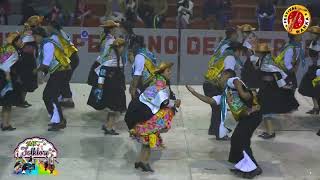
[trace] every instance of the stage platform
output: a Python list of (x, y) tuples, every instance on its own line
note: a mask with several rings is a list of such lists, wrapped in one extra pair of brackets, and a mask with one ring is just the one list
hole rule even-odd
[[(106, 117), (106, 112), (98, 112), (86, 105), (87, 100), (90, 90), (89, 86), (82, 84), (72, 84), (72, 88), (76, 105), (75, 109), (65, 109), (64, 113), (68, 121), (67, 128), (59, 132), (47, 132), (48, 116), (42, 100), (43, 85), (35, 92), (27, 95), (27, 99), (33, 106), (27, 109), (13, 108), (12, 123), (18, 130), (11, 132), (0, 132), (0, 180), (14, 180), (18, 179), (29, 180), (55, 179), (62, 180), (234, 180), (239, 178), (233, 176), (229, 171), (230, 165), (227, 161), (230, 146), (230, 142), (217, 142), (213, 136), (207, 136), (210, 116), (210, 107), (191, 96), (183, 86), (174, 86), (173, 90), (182, 101), (182, 105), (174, 120), (172, 129), (167, 133), (162, 135), (167, 148), (162, 151), (153, 151), (152, 156), (152, 166), (156, 172), (152, 174), (143, 173), (134, 169), (135, 158), (141, 146), (129, 138), (126, 125), (123, 120), (123, 114), (116, 124), (116, 128), (121, 134), (117, 136), (105, 136), (100, 128)], [(296, 95), (301, 105), (298, 111), (292, 114), (278, 116), (273, 120), (277, 125), (277, 138), (270, 140), (263, 140), (257, 137), (258, 133), (262, 131), (262, 125), (255, 133), (252, 139), (252, 147), (255, 156), (264, 172), (257, 180), (320, 180), (320, 137), (315, 135), (320, 126), (320, 116), (312, 116), (304, 114), (312, 108), (312, 100), (297, 94)], [(13, 152), (17, 144), (25, 139), (33, 136), (37, 136), (46, 138), (53, 143), (59, 151), (58, 164), (56, 164), (59, 176), (18, 176), (12, 174), (14, 163)], [(195, 86), (196, 90), (202, 90), (201, 86)], [(131, 97), (127, 96), (128, 103)]]

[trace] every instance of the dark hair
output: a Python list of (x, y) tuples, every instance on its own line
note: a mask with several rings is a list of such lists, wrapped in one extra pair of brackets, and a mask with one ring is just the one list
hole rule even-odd
[(37, 27), (32, 29), (32, 34), (35, 35), (39, 35), (43, 37), (48, 37), (47, 33), (44, 28), (41, 27)]
[(146, 46), (144, 42), (144, 37), (142, 36), (136, 36), (134, 41), (135, 41), (136, 44), (140, 47), (144, 48)]
[(236, 72), (234, 70), (230, 69), (227, 69), (223, 71), (223, 73), (229, 75), (231, 79), (231, 77), (236, 77)]
[(237, 30), (236, 29), (232, 27), (228, 27), (225, 32), (226, 38), (229, 39), (230, 39), (233, 34), (237, 33)]
[(294, 40), (295, 36), (295, 35), (288, 33), (288, 37), (290, 41)]
[(242, 43), (238, 42), (231, 42), (230, 45), (231, 46), (226, 49), (236, 51), (238, 50), (243, 51), (247, 49), (244, 47)]
[(57, 30), (61, 30), (62, 28), (62, 26), (56, 21), (50, 21), (48, 25), (51, 26)]

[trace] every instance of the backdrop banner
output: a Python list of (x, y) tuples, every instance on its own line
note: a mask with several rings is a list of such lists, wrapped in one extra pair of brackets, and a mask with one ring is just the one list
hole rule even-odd
[[(207, 68), (207, 64), (214, 49), (222, 38), (224, 38), (224, 31), (206, 30), (192, 30), (187, 29), (181, 31), (181, 49), (180, 84), (202, 84), (203, 80), (203, 75)], [(178, 48), (179, 44), (178, 39), (178, 30), (174, 29), (133, 29), (136, 34), (144, 36), (146, 45), (151, 51), (155, 53), (160, 61), (170, 61), (175, 63), (172, 81), (173, 85), (177, 83), (177, 66)], [(71, 35), (72, 35), (74, 44), (78, 47), (79, 50), (80, 64), (73, 77), (72, 82), (82, 83), (86, 82), (90, 67), (99, 54), (99, 41), (102, 30), (101, 28), (89, 28), (84, 29), (88, 32), (88, 37), (85, 39), (81, 38), (81, 27), (66, 27), (63, 29)], [(287, 33), (283, 31), (284, 32), (256, 32), (257, 35), (260, 41), (269, 43), (273, 49), (273, 54), (276, 55), (279, 53), (279, 49), (288, 41)], [(5, 42), (5, 38), (8, 32), (18, 31), (22, 30), (22, 26), (0, 26), (0, 42), (1, 46)], [(126, 64), (126, 78), (129, 82), (131, 78), (131, 64)], [(308, 69), (306, 65), (303, 69), (301, 65), (298, 74), (298, 80), (300, 80), (304, 72)], [(303, 44), (309, 44), (307, 32), (303, 38)], [(307, 61), (309, 63), (308, 58)]]

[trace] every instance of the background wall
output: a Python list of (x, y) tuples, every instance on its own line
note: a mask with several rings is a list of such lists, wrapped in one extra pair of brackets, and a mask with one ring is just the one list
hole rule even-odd
[[(202, 84), (203, 80), (203, 75), (207, 68), (207, 64), (212, 53), (212, 50), (224, 36), (224, 31), (202, 30), (182, 30), (181, 35), (181, 49), (180, 84), (190, 83), (191, 84)], [(81, 83), (85, 83), (87, 79), (88, 73), (92, 64), (98, 55), (98, 51), (99, 35), (102, 29), (98, 28), (94, 28), (66, 27), (65, 30), (66, 31), (73, 35), (74, 42), (79, 50), (80, 64), (75, 73), (72, 82)], [(135, 33), (144, 36), (148, 48), (156, 54), (159, 60), (171, 61), (175, 63), (172, 83), (177, 84), (177, 75), (178, 69), (177, 65), (178, 49), (178, 30), (172, 29), (160, 29), (156, 30), (152, 29), (135, 29)], [(287, 40), (287, 33), (283, 32), (256, 32), (261, 41), (268, 42), (274, 50), (273, 54), (278, 54), (279, 50)], [(0, 44), (4, 41), (7, 32), (18, 31), (23, 27), (15, 26), (0, 26)], [(131, 78), (131, 64), (127, 64), (126, 69), (126, 78), (129, 82)], [(303, 74), (307, 70), (307, 66), (303, 67), (301, 67), (298, 73), (298, 79), (300, 80)], [(89, 32), (88, 38), (81, 38), (80, 34), (84, 30)], [(306, 33), (303, 42), (308, 44), (308, 36)]]

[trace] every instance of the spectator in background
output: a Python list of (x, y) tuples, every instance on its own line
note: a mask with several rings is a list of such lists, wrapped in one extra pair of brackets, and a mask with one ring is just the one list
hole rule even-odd
[(106, 0), (106, 11), (105, 16), (100, 19), (101, 22), (103, 22), (107, 20), (111, 20), (119, 22), (123, 22), (127, 19), (125, 18), (126, 10), (126, 1), (124, 0)]
[(138, 18), (138, 10), (139, 0), (127, 0), (126, 5), (126, 12), (125, 17), (126, 15), (127, 24), (129, 23), (133, 25), (134, 25)]
[(8, 25), (8, 16), (10, 8), (9, 9), (10, 5), (9, 3), (8, 0), (0, 0), (0, 25)]
[(205, 0), (203, 4), (203, 19), (207, 19), (210, 15), (214, 15), (216, 20), (216, 29), (224, 29), (228, 24), (230, 18), (231, 6), (231, 1), (229, 0)]
[(190, 0), (179, 0), (177, 4), (178, 10), (177, 24), (176, 27), (179, 28), (179, 27), (185, 30), (190, 23), (190, 19), (193, 13), (193, 7), (194, 5), (192, 1)]
[(74, 14), (74, 20), (77, 21), (75, 20), (80, 20), (80, 26), (83, 26), (85, 19), (91, 15), (91, 11), (88, 7), (88, 1), (86, 0), (77, 0), (75, 13)]
[(48, 22), (52, 22), (53, 21), (57, 22), (62, 25), (64, 25), (64, 16), (62, 11), (62, 7), (56, 0), (55, 3), (51, 11), (47, 17)]
[(24, 0), (22, 3), (22, 16), (23, 16), (21, 21), (20, 24), (21, 25), (22, 25), (27, 21), (29, 17), (36, 15), (38, 15), (38, 14), (32, 6), (32, 0)]
[(162, 28), (162, 25), (165, 20), (165, 15), (168, 9), (168, 5), (167, 0), (160, 0), (162, 1), (156, 0), (145, 0), (140, 3), (139, 12), (139, 13), (143, 20), (146, 28)]
[(320, 1), (318, 0), (314, 0), (308, 4), (307, 7), (311, 13), (312, 20), (312, 24), (318, 26), (320, 25)]
[(77, 5), (76, 7), (77, 0), (58, 0), (58, 2), (62, 5), (63, 13), (65, 17), (65, 27), (66, 25), (71, 26), (73, 25), (74, 13), (76, 9)]
[(256, 11), (257, 16), (258, 20), (259, 28), (260, 31), (273, 31), (273, 28), (275, 19), (276, 9), (272, 1), (268, 0), (259, 0), (258, 3)]

